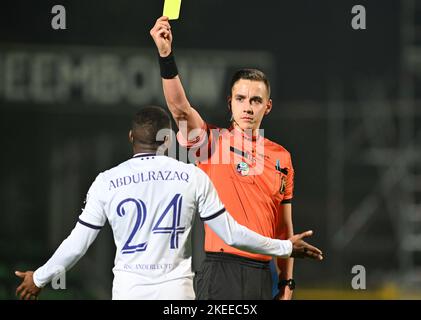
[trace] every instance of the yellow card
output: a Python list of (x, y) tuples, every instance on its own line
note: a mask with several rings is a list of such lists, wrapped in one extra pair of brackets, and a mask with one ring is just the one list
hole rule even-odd
[(164, 4), (163, 15), (163, 16), (167, 16), (170, 20), (174, 20), (179, 18), (180, 9), (181, 5), (181, 0), (165, 0)]

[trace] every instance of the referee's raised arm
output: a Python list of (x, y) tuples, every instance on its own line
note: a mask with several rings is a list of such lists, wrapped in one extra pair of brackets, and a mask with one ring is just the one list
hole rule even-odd
[(204, 121), (196, 110), (192, 108), (187, 98), (179, 76), (172, 50), (172, 43), (173, 37), (168, 17), (163, 16), (158, 18), (150, 33), (158, 50), (159, 56), (159, 62), (164, 94), (167, 105), (177, 125), (182, 121), (187, 121), (187, 134), (194, 129), (199, 129), (203, 127)]

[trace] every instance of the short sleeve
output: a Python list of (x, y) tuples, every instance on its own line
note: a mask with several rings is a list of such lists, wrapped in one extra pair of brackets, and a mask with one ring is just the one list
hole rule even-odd
[(196, 181), (196, 201), (199, 215), (202, 221), (206, 221), (215, 218), (220, 215), (226, 211), (224, 206), (221, 201), (214, 186), (208, 176), (201, 170), (195, 167), (197, 180)]
[(78, 222), (88, 227), (95, 229), (100, 229), (105, 224), (107, 219), (104, 208), (105, 206), (105, 202), (103, 199), (106, 190), (104, 187), (103, 179), (101, 174), (99, 174), (89, 189), (88, 193), (87, 193), (85, 206), (79, 218)]

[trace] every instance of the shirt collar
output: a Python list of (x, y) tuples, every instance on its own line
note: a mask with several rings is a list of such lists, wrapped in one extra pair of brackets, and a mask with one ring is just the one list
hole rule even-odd
[[(257, 134), (255, 135), (251, 135), (239, 128), (232, 126), (231, 126), (229, 130), (233, 136), (240, 136), (244, 139), (254, 141), (260, 141), (262, 138), (263, 137), (259, 134), (260, 130), (257, 130)], [(250, 129), (249, 131), (251, 131)]]
[(134, 155), (133, 154), (133, 158), (149, 157), (156, 156), (156, 154), (154, 153), (138, 153)]

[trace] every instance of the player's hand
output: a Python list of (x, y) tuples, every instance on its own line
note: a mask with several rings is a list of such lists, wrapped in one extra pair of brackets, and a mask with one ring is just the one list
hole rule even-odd
[(15, 271), (15, 275), (22, 279), (22, 283), (21, 284), (16, 290), (16, 296), (18, 296), (19, 295), (21, 300), (27, 300), (36, 299), (41, 291), (41, 288), (38, 288), (35, 284), (33, 280), (33, 271), (19, 272), (21, 271)]
[(307, 231), (300, 234), (295, 235), (288, 239), (291, 241), (293, 245), (293, 249), (291, 255), (291, 257), (298, 258), (309, 258), (319, 260), (323, 260), (322, 251), (315, 247), (307, 243), (303, 240), (302, 241), (303, 238), (311, 236), (313, 233), (313, 231)]
[(158, 50), (160, 57), (164, 57), (168, 56), (171, 52), (171, 46), (173, 37), (172, 36), (171, 28), (168, 17), (163, 16), (158, 18), (154, 26), (150, 31), (150, 34), (152, 37)]

